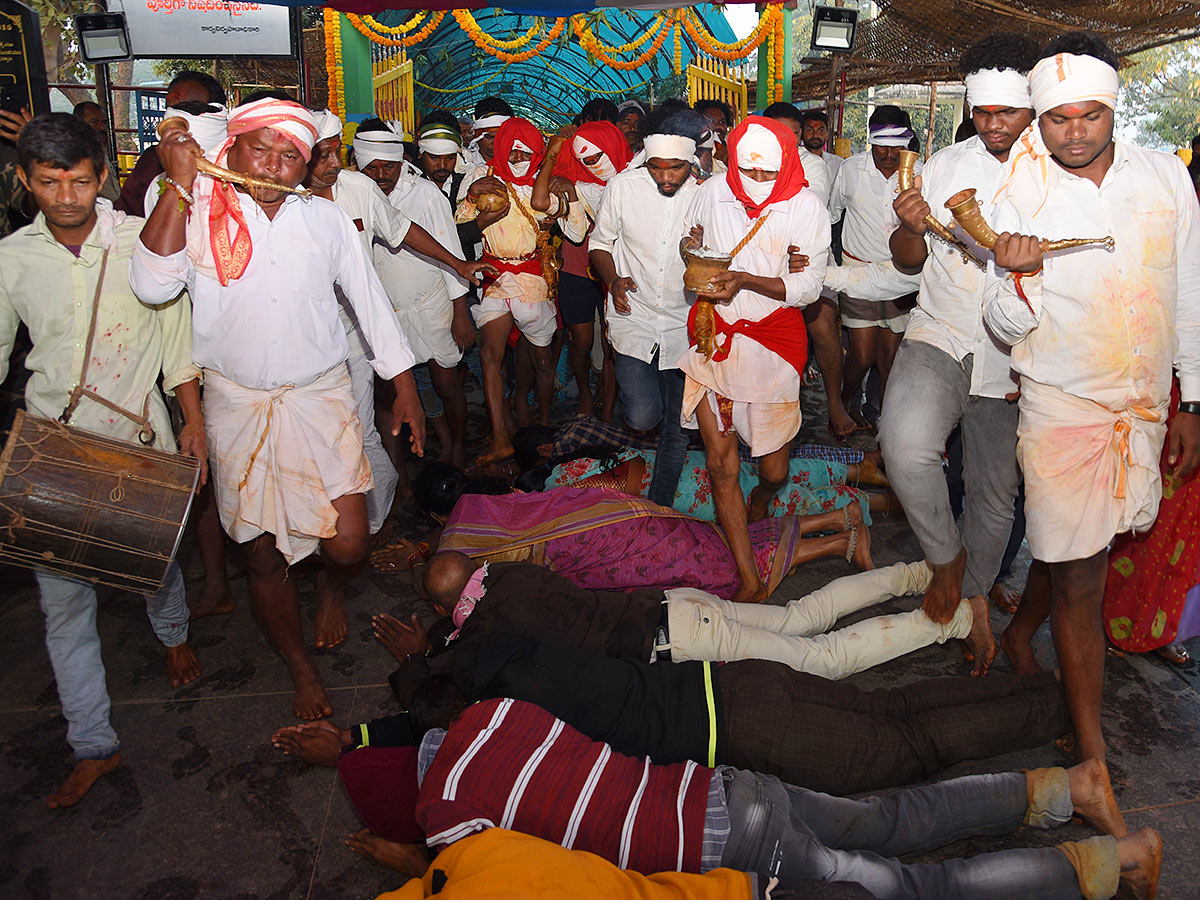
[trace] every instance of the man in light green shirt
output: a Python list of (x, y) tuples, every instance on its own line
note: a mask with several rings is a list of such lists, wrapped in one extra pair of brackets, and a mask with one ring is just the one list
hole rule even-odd
[[(98, 306), (96, 326), (84, 384), (88, 391), (130, 414), (119, 412), (85, 394), (72, 414), (70, 424), (111, 438), (137, 443), (139, 432), (154, 431), (153, 447), (176, 450), (169, 417), (157, 383), (161, 373), (165, 389), (176, 392), (186, 419), (179, 438), (183, 452), (201, 459), (201, 478), (206, 477), (206, 451), (199, 399), (198, 369), (192, 364), (190, 306), (178, 298), (156, 308), (140, 303), (128, 282), (128, 261), (144, 222), (114, 212), (110, 203), (96, 198), (107, 175), (103, 148), (95, 132), (79, 118), (53, 113), (35, 117), (22, 130), (17, 145), (20, 183), (33, 195), (40, 211), (33, 222), (0, 242), (0, 380), (6, 375), (17, 326), (24, 320), (34, 345), (25, 362), (32, 373), (26, 391), (26, 408), (34, 415), (55, 420), (66, 409), (72, 389), (82, 378), (94, 302)], [(51, 808), (75, 805), (97, 779), (119, 765), (119, 741), (109, 721), (109, 703), (96, 623), (96, 594), (92, 585), (38, 570), (41, 605), (47, 621), (47, 644), (77, 765), (66, 781), (47, 801)], [(201, 667), (187, 642), (188, 610), (180, 567), (172, 561), (162, 588), (146, 597), (147, 612), (157, 636), (167, 648), (169, 679), (174, 686), (196, 679)]]

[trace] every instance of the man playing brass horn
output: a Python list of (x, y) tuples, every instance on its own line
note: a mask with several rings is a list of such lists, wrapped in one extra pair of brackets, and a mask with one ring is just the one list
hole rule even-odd
[[(1105, 652), (1101, 613), (1108, 543), (1116, 533), (1150, 527), (1163, 491), (1158, 459), (1168, 435), (1166, 421), (1174, 367), (1183, 399), (1169, 435), (1168, 460), (1176, 477), (1194, 469), (1200, 459), (1200, 229), (1195, 195), (1181, 160), (1172, 155), (1140, 149), (1112, 139), (1118, 84), (1115, 55), (1098, 37), (1072, 32), (1048, 45), (1029, 77), (1037, 121), (1014, 145), (995, 211), (997, 276), (987, 290), (984, 318), (997, 336), (1012, 345), (1011, 366), (1021, 379), (1018, 455), (1026, 483), (1027, 536), (1035, 559), (1024, 600), (1005, 635), (1005, 649), (1018, 672), (1038, 670), (1030, 642), (1035, 629), (1049, 615), (1081, 759), (1106, 757), (1100, 717)], [(1088, 246), (1044, 256), (1034, 235), (1073, 237), (1102, 232), (1116, 240), (1113, 251)]]
[[(925, 217), (932, 213), (945, 222), (944, 199), (971, 186), (988, 205), (1000, 184), (1011, 147), (1033, 119), (1026, 72), (1036, 63), (1037, 49), (1022, 36), (1001, 34), (989, 36), (967, 51), (960, 64), (978, 135), (935, 153), (926, 164), (917, 187), (903, 191), (893, 204), (900, 223), (889, 241), (895, 265), (922, 271), (917, 305), (895, 360), (881, 416), (879, 438), (891, 480), (935, 575), (924, 596), (924, 610), (934, 621), (947, 622), (963, 597), (977, 598), (981, 606), (996, 577), (1013, 523), (1013, 504), (1019, 481), (1016, 459), (1017, 408), (1004, 397), (1017, 389), (1010, 375), (1008, 348), (993, 339), (983, 323), (985, 272), (964, 262), (958, 248), (928, 235)], [(940, 457), (955, 426), (961, 426), (964, 449), (965, 506), (961, 534), (952, 511)], [(966, 235), (963, 239), (981, 260), (989, 254)], [(991, 659), (976, 657), (974, 674), (985, 674)]]

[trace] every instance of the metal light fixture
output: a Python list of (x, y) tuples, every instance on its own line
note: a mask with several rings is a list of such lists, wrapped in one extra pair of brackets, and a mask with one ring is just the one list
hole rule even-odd
[(130, 44), (124, 13), (81, 14), (74, 17), (74, 24), (84, 62), (92, 64), (113, 62), (131, 58)]
[(827, 6), (816, 6), (814, 10), (811, 49), (848, 53), (852, 51), (854, 44), (858, 14), (858, 10)]

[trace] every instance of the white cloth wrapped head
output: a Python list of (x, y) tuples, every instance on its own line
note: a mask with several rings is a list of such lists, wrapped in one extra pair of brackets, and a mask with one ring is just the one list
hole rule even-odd
[(999, 69), (989, 68), (975, 71), (967, 75), (965, 79), (967, 103), (972, 107), (992, 107), (1018, 109), (1027, 109), (1032, 107), (1028, 75), (1013, 69)]
[(306, 162), (311, 159), (312, 149), (317, 139), (318, 127), (313, 112), (293, 101), (276, 99), (268, 97), (237, 107), (230, 113), (227, 124), (227, 138), (218, 151), (217, 162), (223, 164), (223, 158), (238, 136), (265, 128), (270, 128), (291, 142), (300, 152)]
[(782, 165), (783, 152), (778, 139), (771, 131), (761, 125), (751, 123), (738, 143), (736, 165), (742, 169), (757, 169), (770, 172), (778, 172)]
[(902, 125), (877, 125), (869, 127), (868, 144), (885, 147), (907, 147), (914, 135), (912, 129)]
[[(606, 153), (598, 146), (590, 142), (583, 137), (577, 135), (572, 138), (572, 152), (579, 161), (580, 165), (602, 181), (606, 182), (617, 174), (616, 167)], [(597, 155), (601, 158), (596, 162), (589, 164), (583, 161)]]
[(417, 143), (419, 152), (433, 156), (440, 156), (458, 153), (462, 145), (462, 139), (458, 132), (449, 126), (441, 123), (430, 123), (419, 130)]
[(329, 109), (317, 111), (314, 115), (318, 127), (317, 143), (335, 137), (341, 138), (343, 131), (342, 121)]
[(656, 133), (648, 135), (644, 138), (643, 145), (646, 159), (656, 158), (663, 159), (677, 159), (690, 161), (695, 157), (696, 149), (696, 142), (691, 138), (680, 135)]
[(227, 129), (229, 113), (226, 108), (217, 104), (209, 104), (209, 111), (201, 114), (194, 114), (169, 106), (164, 112), (164, 119), (174, 117), (182, 118), (187, 121), (189, 132), (199, 145), (206, 156), (214, 153), (228, 139)]
[(374, 130), (368, 131), (358, 130), (355, 135), (353, 143), (356, 164), (360, 171), (376, 159), (387, 162), (402, 161), (404, 157), (404, 144), (402, 136), (390, 130)]
[(1119, 85), (1119, 78), (1116, 70), (1107, 63), (1093, 56), (1060, 53), (1039, 61), (1030, 73), (1030, 85), (1033, 107), (1037, 116), (1065, 104), (1095, 101), (1115, 110)]

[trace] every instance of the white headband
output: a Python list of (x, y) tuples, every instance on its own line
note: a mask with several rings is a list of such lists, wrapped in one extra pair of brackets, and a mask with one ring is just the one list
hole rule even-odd
[(390, 131), (377, 131), (361, 132), (356, 133), (353, 143), (356, 164), (360, 170), (375, 160), (392, 161), (400, 161), (404, 159), (404, 146), (401, 137)]
[(314, 113), (318, 129), (317, 142), (342, 136), (342, 121), (328, 109)]
[(646, 159), (654, 158), (665, 159), (677, 159), (689, 161), (694, 158), (696, 150), (696, 142), (692, 139), (681, 135), (665, 134), (652, 134), (646, 136), (643, 143)]
[(512, 148), (514, 150), (523, 151), (532, 155), (534, 150), (518, 139), (513, 141)]
[(420, 139), (417, 143), (418, 151), (423, 154), (428, 154), (432, 156), (440, 156), (456, 154), (461, 148), (459, 143), (447, 138), (428, 137)]
[(1115, 69), (1103, 61), (1091, 56), (1060, 53), (1053, 57), (1040, 60), (1029, 75), (1033, 105), (1037, 116), (1064, 104), (1097, 101), (1112, 109), (1116, 107), (1119, 79)]
[(208, 112), (198, 115), (186, 112), (169, 106), (164, 112), (164, 118), (179, 117), (187, 120), (189, 132), (206, 154), (219, 148), (227, 139), (228, 110), (213, 103)]
[(479, 119), (473, 124), (476, 131), (487, 129), (497, 128), (504, 124), (511, 117), (503, 114), (493, 114), (495, 115), (486, 116)]
[(751, 123), (738, 142), (736, 163), (739, 168), (778, 172), (781, 168), (783, 151), (778, 139), (774, 133), (765, 127), (756, 123)]
[(912, 130), (901, 125), (882, 125), (870, 127), (868, 144), (886, 147), (907, 147), (914, 134)]
[(1017, 109), (1027, 109), (1033, 107), (1030, 95), (1029, 78), (1022, 73), (1013, 69), (999, 69), (990, 68), (978, 70), (966, 76), (965, 80), (967, 101), (971, 107), (984, 106)]

